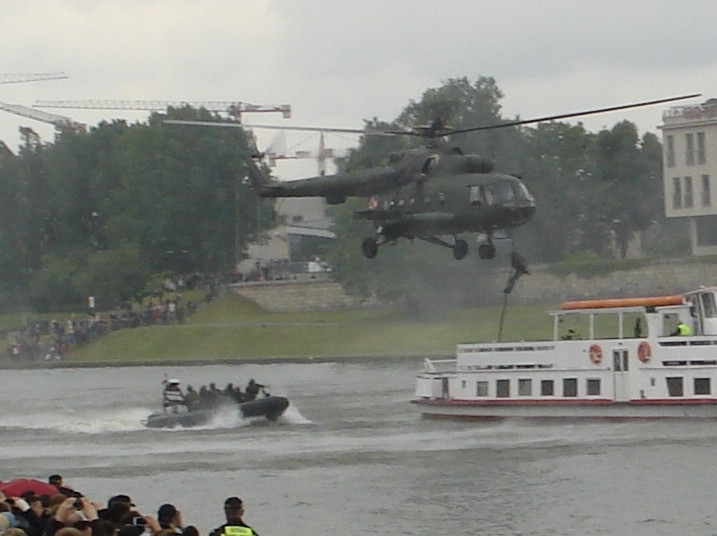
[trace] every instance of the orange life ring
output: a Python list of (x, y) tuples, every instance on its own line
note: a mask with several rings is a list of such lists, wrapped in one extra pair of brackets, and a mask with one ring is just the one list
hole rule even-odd
[(602, 359), (602, 350), (599, 344), (592, 344), (589, 349), (589, 356), (590, 360), (593, 364), (597, 364), (601, 363)]
[(637, 353), (639, 360), (644, 363), (648, 362), (651, 356), (651, 349), (650, 345), (647, 341), (643, 341), (639, 344)]

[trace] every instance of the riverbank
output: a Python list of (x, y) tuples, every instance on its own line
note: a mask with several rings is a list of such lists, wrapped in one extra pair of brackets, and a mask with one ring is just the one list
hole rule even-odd
[[(6, 362), (1, 365), (6, 368), (134, 366), (174, 364), (179, 365), (343, 361), (409, 360), (428, 356), (435, 357), (452, 356), (457, 342), (476, 340), (497, 340), (501, 308), (489, 307), (437, 313), (429, 317), (418, 317), (397, 309), (384, 309), (289, 313), (268, 313), (236, 295), (227, 295), (211, 303), (181, 324), (135, 327), (112, 332), (81, 346), (73, 346), (61, 361)], [(503, 340), (546, 338), (550, 336), (551, 323), (544, 306), (522, 305), (508, 308), (503, 331)]]

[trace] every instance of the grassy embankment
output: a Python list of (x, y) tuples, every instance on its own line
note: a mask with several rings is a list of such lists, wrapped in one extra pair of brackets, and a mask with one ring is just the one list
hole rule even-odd
[[(453, 355), (456, 342), (491, 340), (497, 339), (501, 308), (497, 307), (455, 311), (425, 319), (410, 318), (404, 311), (388, 310), (364, 310), (294, 313), (270, 313), (262, 310), (253, 303), (231, 294), (213, 302), (186, 320), (185, 324), (126, 329), (108, 334), (81, 348), (72, 348), (64, 363), (92, 364), (176, 362), (194, 362), (226, 360), (249, 361), (366, 356)], [(542, 306), (508, 306), (502, 340), (526, 340), (549, 337), (551, 333), (550, 319)]]

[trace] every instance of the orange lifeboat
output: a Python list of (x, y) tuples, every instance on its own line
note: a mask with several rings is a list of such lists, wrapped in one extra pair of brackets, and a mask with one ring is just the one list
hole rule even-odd
[(660, 296), (636, 298), (626, 298), (606, 299), (567, 301), (562, 303), (561, 308), (563, 310), (606, 308), (635, 307), (650, 307), (676, 305), (682, 305), (684, 301), (683, 295), (673, 295), (671, 296)]

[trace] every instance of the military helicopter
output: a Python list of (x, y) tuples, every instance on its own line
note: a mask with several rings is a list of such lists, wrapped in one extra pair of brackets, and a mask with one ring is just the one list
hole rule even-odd
[[(424, 146), (392, 154), (386, 166), (281, 182), (270, 180), (254, 160), (248, 161), (250, 181), (260, 197), (269, 198), (300, 197), (324, 197), (329, 204), (341, 204), (349, 197), (368, 197), (368, 208), (355, 212), (355, 218), (372, 221), (377, 235), (364, 238), (361, 246), (363, 254), (370, 259), (376, 257), (379, 247), (402, 238), (415, 239), (450, 248), (456, 260), (466, 258), (469, 243), (458, 235), (473, 232), (483, 234), (486, 238), (477, 250), (480, 259), (493, 259), (496, 253), (494, 238), (497, 231), (508, 230), (525, 224), (537, 209), (535, 199), (523, 182), (516, 176), (494, 172), (494, 163), (489, 159), (476, 155), (464, 154), (460, 147), (449, 145), (449, 137), (470, 132), (510, 127), (666, 103), (700, 96), (692, 94), (635, 103), (461, 129), (451, 129), (440, 116), (429, 124), (417, 126), (410, 130), (382, 130), (286, 126), (251, 125), (202, 121), (167, 120), (170, 124), (355, 133), (364, 135), (395, 136), (417, 136), (426, 140)], [(262, 155), (257, 153), (256, 160), (260, 160)]]

